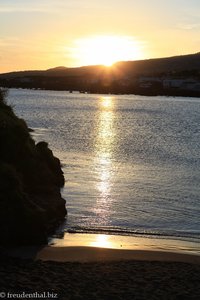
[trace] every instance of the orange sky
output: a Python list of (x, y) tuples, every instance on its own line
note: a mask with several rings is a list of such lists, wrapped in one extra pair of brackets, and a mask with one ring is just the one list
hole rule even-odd
[(83, 0), (1, 0), (0, 11), (0, 61), (0, 73), (17, 70), (45, 69), (62, 65), (69, 67), (91, 64), (110, 64), (116, 60), (129, 60), (168, 56), (200, 52), (200, 0), (153, 0), (149, 1), (145, 0)]

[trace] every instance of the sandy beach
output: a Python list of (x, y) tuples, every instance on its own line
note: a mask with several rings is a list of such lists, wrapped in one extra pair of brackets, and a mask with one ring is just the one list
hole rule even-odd
[(34, 299), (38, 298), (53, 299), (149, 299), (199, 299), (200, 295), (200, 256), (192, 254), (186, 253), (145, 249), (116, 249), (87, 246), (52, 246), (46, 246), (40, 249), (27, 247), (15, 249), (6, 254), (1, 254), (0, 281), (1, 292), (0, 297), (11, 298), (13, 294), (21, 295), (21, 299)]
[(83, 263), (96, 262), (105, 262), (134, 260), (141, 261), (181, 262), (200, 265), (200, 256), (196, 255), (192, 255), (181, 253), (177, 253), (154, 250), (127, 250), (113, 249), (93, 247), (53, 247), (49, 246), (42, 249), (37, 253), (35, 259), (44, 261), (67, 262), (79, 262)]
[(19, 294), (24, 295), (23, 299), (32, 299), (39, 298), (39, 295), (49, 296), (45, 299), (144, 299), (199, 299), (200, 293), (200, 265), (180, 262), (124, 260), (125, 261), (102, 261), (86, 263), (76, 262), (61, 262), (37, 260), (37, 261), (12, 258), (6, 259), (1, 257), (0, 277), (1, 295), (5, 295), (5, 299), (8, 294)]

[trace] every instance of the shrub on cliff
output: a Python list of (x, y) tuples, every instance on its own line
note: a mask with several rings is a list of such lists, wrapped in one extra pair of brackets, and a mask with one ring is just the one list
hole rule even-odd
[(14, 114), (13, 109), (5, 102), (5, 92), (0, 89), (0, 244), (26, 244), (41, 243), (46, 241), (48, 235), (64, 217), (66, 213), (65, 202), (62, 198), (60, 193), (60, 189), (64, 184), (64, 178), (59, 159), (55, 158), (47, 143), (41, 142), (36, 145), (30, 134), (25, 121), (19, 118)]

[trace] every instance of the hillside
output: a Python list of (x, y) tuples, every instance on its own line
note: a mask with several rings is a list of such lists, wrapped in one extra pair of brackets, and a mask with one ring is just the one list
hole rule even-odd
[(0, 86), (8, 88), (23, 88), (49, 90), (77, 91), (85, 93), (101, 93), (124, 94), (155, 95), (189, 96), (200, 97), (200, 53), (166, 58), (153, 59), (136, 61), (119, 62), (115, 63), (112, 67), (108, 67), (100, 65), (94, 66), (87, 66), (76, 68), (57, 67), (42, 71), (29, 71), (13, 72), (4, 74), (0, 74)]
[[(199, 53), (186, 55), (163, 58), (133, 61), (119, 62), (114, 64), (111, 72), (119, 74), (119, 72), (125, 76), (132, 75), (130, 76), (143, 75), (152, 75), (164, 73), (168, 73), (175, 72), (196, 70), (200, 71), (200, 51)], [(0, 78), (8, 79), (11, 78), (39, 76), (52, 77), (77, 76), (81, 76), (96, 75), (100, 73), (108, 71), (108, 67), (98, 65), (96, 66), (88, 66), (73, 68), (59, 67), (53, 68), (46, 70), (36, 70), (26, 71), (12, 72), (0, 74)]]
[(200, 51), (199, 53), (187, 55), (170, 57), (167, 58), (153, 59), (129, 62), (120, 62), (115, 65), (118, 68), (124, 73), (132, 75), (136, 75), (140, 74), (145, 75), (155, 75), (164, 73), (168, 73), (186, 71), (196, 70), (200, 71)]

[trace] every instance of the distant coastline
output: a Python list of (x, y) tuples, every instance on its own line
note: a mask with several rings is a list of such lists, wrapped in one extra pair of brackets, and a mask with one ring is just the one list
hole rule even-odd
[(156, 96), (178, 97), (191, 97), (200, 98), (200, 91), (180, 90), (170, 89), (166, 90), (160, 89), (147, 89), (149, 90), (143, 89), (138, 89), (134, 91), (120, 92), (111, 91), (99, 90), (92, 91), (88, 90), (84, 91), (80, 90), (73, 90), (65, 89), (67, 90), (59, 89), (53, 89), (55, 88), (50, 89), (48, 88), (46, 89), (26, 87), (6, 86), (4, 84), (3, 88), (12, 89), (12, 88), (30, 90), (52, 91), (65, 91), (70, 93), (79, 92), (77, 93), (92, 94), (96, 94), (117, 95), (130, 95), (147, 96), (151, 97)]
[(0, 74), (0, 86), (6, 88), (14, 88), (35, 89), (61, 91), (67, 91), (72, 92), (77, 91), (81, 93), (110, 94), (131, 94), (149, 96), (169, 96), (200, 97), (200, 53), (166, 58), (133, 61), (119, 62), (110, 67), (103, 66), (103, 65), (79, 67), (75, 68), (58, 67), (39, 71), (22, 71)]

